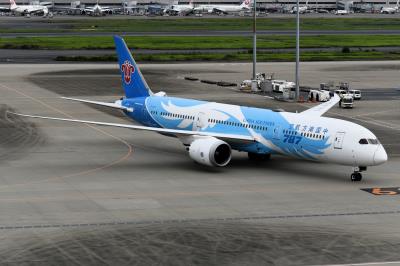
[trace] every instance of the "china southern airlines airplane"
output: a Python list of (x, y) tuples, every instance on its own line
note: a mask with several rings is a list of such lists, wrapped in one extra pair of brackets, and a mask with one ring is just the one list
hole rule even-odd
[(102, 102), (69, 98), (64, 98), (71, 100), (114, 108), (122, 110), (125, 114), (144, 126), (58, 118), (32, 115), (15, 114), (30, 117), (66, 121), (157, 132), (167, 136), (176, 137), (186, 146), (189, 156), (198, 163), (210, 166), (225, 166), (231, 161), (231, 149), (247, 152), (250, 159), (261, 160), (269, 158), (271, 154), (281, 154), (297, 158), (352, 166), (354, 171), (351, 175), (351, 181), (360, 181), (362, 177), (361, 172), (366, 170), (368, 166), (378, 165), (387, 161), (387, 155), (383, 147), (372, 132), (357, 124), (342, 120), (321, 116), (339, 101), (337, 94), (329, 101), (299, 113), (277, 112), (271, 110), (171, 97), (167, 97), (164, 92), (152, 93), (122, 38), (114, 36), (122, 78), (122, 82), (126, 97), (113, 103)]

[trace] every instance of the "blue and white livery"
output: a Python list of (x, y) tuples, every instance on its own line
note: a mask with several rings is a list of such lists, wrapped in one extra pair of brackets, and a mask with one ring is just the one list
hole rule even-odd
[(115, 35), (114, 39), (118, 56), (123, 88), (126, 97), (113, 103), (109, 103), (69, 98), (65, 99), (105, 106), (122, 110), (127, 116), (140, 123), (142, 126), (133, 125), (26, 115), (22, 115), (30, 117), (75, 122), (157, 132), (165, 135), (179, 138), (186, 147), (190, 157), (198, 163), (210, 166), (225, 166), (230, 162), (232, 149), (248, 153), (250, 159), (260, 160), (269, 158), (271, 154), (280, 154), (302, 159), (353, 166), (352, 181), (359, 181), (362, 177), (360, 172), (366, 170), (367, 166), (379, 165), (387, 161), (387, 155), (383, 147), (372, 132), (357, 124), (343, 120), (325, 117), (321, 116), (339, 101), (337, 94), (329, 101), (299, 113), (277, 112), (271, 110), (172, 97), (167, 97), (164, 92), (153, 93), (146, 82), (122, 38)]

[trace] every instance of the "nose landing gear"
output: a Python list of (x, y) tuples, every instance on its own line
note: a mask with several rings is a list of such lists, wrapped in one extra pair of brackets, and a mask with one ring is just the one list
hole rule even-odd
[(360, 167), (353, 167), (353, 173), (351, 175), (351, 181), (353, 182), (357, 182), (362, 180), (362, 176), (361, 172), (367, 170), (367, 167), (363, 166), (358, 166)]

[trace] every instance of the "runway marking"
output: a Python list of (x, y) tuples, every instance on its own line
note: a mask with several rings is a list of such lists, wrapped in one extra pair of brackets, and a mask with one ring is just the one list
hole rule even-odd
[(400, 195), (400, 188), (398, 187), (393, 187), (379, 188), (375, 187), (377, 188), (362, 188), (361, 190), (372, 194), (378, 196), (387, 196)]
[[(347, 118), (369, 123), (383, 127), (389, 128), (395, 130), (399, 130), (400, 132), (400, 127), (393, 127), (391, 126), (392, 124), (382, 121), (377, 120), (370, 118), (368, 118), (369, 120), (359, 118), (357, 117), (363, 116), (367, 116), (375, 113), (360, 114), (361, 115), (351, 116), (346, 116), (332, 111), (328, 111), (329, 113), (337, 115), (341, 117)], [(308, 105), (299, 103), (297, 103), (301, 106), (305, 107), (310, 108)], [(393, 109), (389, 110), (377, 112), (376, 113), (380, 113), (382, 112), (393, 111), (391, 110)]]
[(373, 262), (359, 263), (341, 264), (331, 264), (317, 265), (313, 265), (316, 266), (360, 266), (377, 265), (384, 265), (395, 264), (400, 265), (400, 261), (390, 261), (386, 262)]
[(358, 117), (363, 116), (367, 116), (371, 115), (384, 113), (392, 111), (396, 111), (395, 112), (399, 110), (396, 109), (388, 109), (390, 110), (386, 110), (374, 112), (362, 114), (357, 115), (353, 116), (350, 116), (350, 118)]
[(385, 122), (372, 119), (369, 120), (346, 116), (332, 111), (329, 111), (329, 113), (340, 116), (345, 118), (352, 119), (368, 123), (376, 125), (381, 127), (385, 127), (391, 129), (400, 131), (400, 128), (398, 127), (393, 127), (385, 124), (383, 124), (387, 122)]
[[(53, 180), (61, 179), (83, 175), (99, 171), (111, 167), (124, 161), (132, 155), (133, 149), (131, 145), (126, 141), (101, 129), (91, 125), (85, 124), (88, 127), (99, 132), (116, 140), (124, 144), (128, 149), (127, 153), (123, 156), (116, 160), (112, 162), (102, 166), (90, 169), (75, 173), (62, 176), (58, 176), (47, 178), (42, 180), (32, 181), (24, 183), (0, 186), (0, 188), (8, 188), (18, 186), (33, 184), (45, 182)], [(32, 96), (26, 94), (16, 89), (0, 83), (0, 86), (8, 90), (14, 91), (16, 93), (26, 98), (28, 98), (56, 112), (64, 115), (67, 117), (74, 119), (74, 117)]]
[(285, 215), (263, 216), (234, 217), (211, 218), (189, 219), (178, 219), (156, 220), (148, 220), (126, 221), (95, 222), (87, 223), (54, 224), (44, 224), (24, 225), (20, 225), (0, 226), (0, 230), (34, 229), (61, 228), (65, 228), (94, 227), (106, 226), (127, 225), (137, 225), (160, 224), (192, 223), (217, 222), (242, 221), (251, 220), (265, 220), (286, 219), (307, 218), (330, 217), (336, 217), (372, 215), (395, 215), (400, 214), (400, 210), (393, 211), (362, 212), (338, 213), (314, 214)]

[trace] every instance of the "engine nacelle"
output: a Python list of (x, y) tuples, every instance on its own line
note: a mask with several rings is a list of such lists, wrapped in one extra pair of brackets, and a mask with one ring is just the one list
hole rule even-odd
[(218, 167), (226, 166), (230, 162), (231, 158), (231, 148), (229, 144), (223, 141), (213, 137), (206, 137), (202, 138), (195, 139), (190, 145), (189, 150), (189, 156), (195, 161), (201, 164), (209, 166), (220, 166)]

